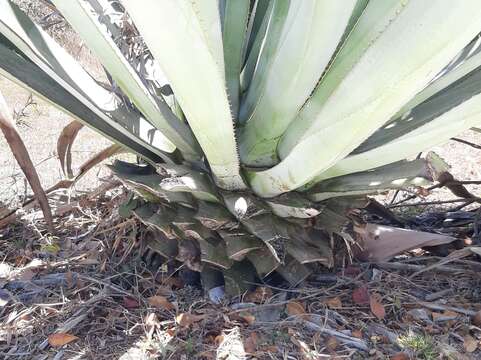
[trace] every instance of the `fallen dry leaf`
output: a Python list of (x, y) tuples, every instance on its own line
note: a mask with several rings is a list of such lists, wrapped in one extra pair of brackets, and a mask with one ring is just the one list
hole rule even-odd
[(379, 320), (383, 320), (385, 318), (386, 312), (385, 314), (385, 309), (378, 296), (376, 295), (372, 295), (374, 296), (370, 296), (370, 307), (371, 311)]
[(438, 321), (447, 321), (456, 319), (459, 315), (459, 314), (453, 311), (447, 310), (442, 313), (432, 312), (432, 317), (433, 321), (437, 322)]
[(473, 316), (472, 321), (473, 324), (478, 327), (481, 327), (481, 310), (479, 311)]
[(279, 348), (275, 345), (271, 345), (267, 346), (263, 346), (260, 350), (267, 353), (277, 353), (279, 352)]
[(309, 347), (305, 342), (301, 340), (296, 338), (295, 336), (291, 336), (290, 338), (291, 342), (299, 348), (299, 352), (302, 354), (307, 354), (311, 352), (310, 348)]
[(357, 338), (361, 339), (363, 338), (363, 334), (361, 330), (353, 330), (352, 332), (352, 336)]
[(306, 313), (305, 308), (303, 304), (297, 301), (291, 300), (287, 305), (287, 311), (288, 315), (292, 316), (301, 315)]
[(140, 307), (139, 306), (139, 302), (135, 299), (136, 298), (128, 297), (127, 296), (123, 298), (123, 306), (128, 309), (132, 309)]
[(258, 303), (262, 303), (266, 301), (267, 299), (271, 298), (273, 294), (271, 289), (267, 287), (257, 287), (254, 291), (250, 292), (245, 296), (244, 300), (247, 302)]
[(150, 305), (156, 308), (161, 308), (167, 310), (173, 310), (176, 308), (175, 307), (172, 303), (168, 301), (166, 297), (158, 295), (154, 295), (156, 296), (149, 297), (147, 300)]
[(163, 297), (171, 296), (173, 293), (172, 289), (170, 287), (166, 286), (158, 286), (156, 291), (156, 295), (165, 296)]
[(257, 333), (253, 332), (252, 332), (248, 338), (244, 341), (244, 347), (245, 351), (249, 354), (253, 354), (255, 353), (257, 349), (258, 337)]
[(179, 289), (184, 287), (185, 285), (183, 281), (180, 278), (176, 277), (170, 277), (166, 279), (160, 279), (161, 284), (166, 286), (170, 286), (171, 288), (175, 288)]
[(182, 313), (176, 317), (176, 323), (181, 326), (183, 327), (187, 327), (191, 325), (204, 319), (205, 315), (198, 315), (187, 313)]
[(351, 265), (349, 266), (348, 266), (344, 269), (343, 270), (341, 274), (342, 275), (353, 278), (359, 275), (362, 271), (362, 270), (360, 267)]
[(469, 335), (468, 335), (464, 337), (464, 349), (469, 353), (473, 353), (478, 347), (478, 342), (476, 339)]
[(400, 352), (394, 355), (389, 359), (393, 360), (408, 360), (410, 359), (408, 355), (407, 354), (403, 352)]
[(366, 305), (370, 304), (370, 298), (367, 286), (365, 285), (363, 286), (355, 289), (352, 294), (352, 298), (354, 303), (358, 305)]
[(74, 336), (74, 335), (66, 333), (56, 333), (48, 336), (48, 340), (49, 344), (53, 347), (60, 347), (78, 339), (78, 337)]
[(68, 287), (71, 288), (74, 286), (74, 282), (73, 275), (71, 271), (69, 271), (65, 274), (66, 282)]
[(413, 230), (407, 229), (403, 229), (376, 224), (372, 224), (368, 223), (363, 226), (355, 226), (354, 230), (358, 236), (358, 240), (361, 246), (358, 248), (363, 249), (355, 255), (361, 260), (366, 261), (386, 261), (403, 252), (427, 246), (432, 246), (446, 244), (453, 242), (456, 238), (450, 236)]
[(219, 334), (221, 335), (217, 335), (214, 339), (214, 342), (217, 346), (221, 344), (224, 340), (224, 336), (223, 334)]
[(243, 312), (239, 314), (239, 317), (245, 321), (248, 325), (252, 325), (255, 321), (255, 316), (247, 312)]
[(326, 344), (327, 349), (331, 351), (335, 351), (339, 344), (339, 343), (335, 337), (333, 336), (332, 336), (327, 339)]
[(336, 297), (325, 300), (325, 303), (329, 308), (334, 309), (342, 308), (342, 302), (340, 298), (341, 297)]

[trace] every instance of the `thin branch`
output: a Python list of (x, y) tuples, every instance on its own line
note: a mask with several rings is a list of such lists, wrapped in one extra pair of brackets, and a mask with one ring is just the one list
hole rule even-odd
[(461, 143), (465, 144), (474, 148), (477, 149), (481, 150), (481, 146), (477, 144), (471, 142), (458, 138), (451, 138), (451, 140)]
[(450, 200), (439, 201), (421, 202), (405, 204), (400, 204), (398, 203), (394, 205), (389, 205), (388, 208), (406, 207), (411, 206), (409, 207), (415, 206), (434, 205), (452, 203), (469, 202), (480, 201), (481, 199), (481, 198), (477, 197), (476, 198), (472, 198), (466, 199), (462, 198)]

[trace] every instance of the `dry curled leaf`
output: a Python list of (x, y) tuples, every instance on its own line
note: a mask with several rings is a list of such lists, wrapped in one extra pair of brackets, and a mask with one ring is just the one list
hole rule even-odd
[(158, 295), (150, 297), (147, 300), (150, 305), (156, 308), (161, 308), (167, 310), (173, 310), (176, 308), (175, 307), (172, 303), (168, 301), (166, 297)]
[(247, 354), (253, 354), (255, 353), (257, 349), (258, 337), (257, 333), (253, 332), (252, 332), (248, 338), (244, 341), (244, 348)]
[(370, 308), (372, 313), (380, 320), (384, 319), (386, 314), (385, 309), (383, 305), (380, 301), (378, 296), (374, 295), (370, 297)]
[(336, 349), (339, 345), (339, 343), (337, 339), (333, 336), (332, 336), (327, 339), (326, 344), (327, 349), (331, 351), (331, 352), (336, 350)]
[(306, 313), (305, 308), (303, 304), (297, 301), (291, 300), (287, 305), (287, 311), (288, 315), (293, 316), (301, 315)]
[(245, 312), (243, 312), (239, 314), (239, 317), (243, 320), (249, 325), (252, 325), (255, 321), (255, 315), (254, 317), (251, 313)]
[(464, 348), (468, 353), (472, 353), (477, 350), (478, 346), (478, 342), (476, 339), (469, 335), (468, 335), (464, 337)]
[(472, 318), (472, 322), (475, 326), (480, 327), (481, 327), (481, 310), (477, 312)]
[(279, 352), (279, 348), (275, 345), (270, 345), (268, 346), (264, 346), (259, 350), (268, 353), (277, 353)]
[(176, 317), (176, 323), (181, 326), (183, 327), (187, 327), (191, 325), (204, 319), (205, 315), (198, 315), (187, 313), (182, 313)]
[(353, 330), (352, 332), (352, 336), (357, 338), (361, 339), (363, 338), (363, 334), (361, 330)]
[(183, 281), (179, 278), (175, 277), (170, 277), (166, 279), (160, 279), (161, 284), (175, 289), (175, 288), (179, 289), (184, 287), (185, 285)]
[(78, 337), (74, 336), (74, 335), (66, 333), (56, 333), (48, 336), (48, 340), (49, 344), (53, 347), (60, 347), (78, 339)]
[(214, 338), (214, 342), (218, 347), (224, 340), (224, 335), (222, 334), (218, 335)]
[(325, 304), (328, 305), (326, 306), (332, 309), (337, 309), (342, 308), (342, 302), (340, 298), (341, 297), (336, 297), (325, 300)]
[(267, 287), (257, 287), (254, 291), (250, 292), (245, 296), (244, 300), (247, 302), (258, 303), (262, 303), (266, 301), (267, 299), (271, 298), (273, 294), (271, 289)]
[(128, 309), (132, 309), (140, 307), (139, 306), (139, 302), (135, 299), (136, 298), (128, 297), (127, 296), (123, 298), (123, 306)]
[(410, 359), (408, 355), (407, 354), (403, 352), (400, 352), (394, 355), (389, 359), (393, 360), (408, 360)]
[(366, 305), (370, 304), (370, 298), (367, 286), (363, 286), (355, 289), (352, 294), (352, 298), (354, 303), (358, 305)]

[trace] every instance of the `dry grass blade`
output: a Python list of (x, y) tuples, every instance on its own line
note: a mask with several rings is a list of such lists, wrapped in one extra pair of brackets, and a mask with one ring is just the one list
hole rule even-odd
[(0, 127), (13, 154), (26, 177), (42, 210), (46, 222), (51, 233), (54, 230), (52, 214), (45, 191), (43, 189), (40, 180), (24, 143), (15, 127), (5, 100), (1, 92), (0, 93)]
[(79, 132), (83, 128), (83, 124), (79, 122), (74, 120), (65, 127), (62, 131), (57, 141), (57, 151), (62, 171), (70, 178), (74, 177), (72, 169), (72, 156), (71, 152), (73, 144)]
[(122, 146), (117, 144), (113, 144), (98, 153), (81, 165), (79, 173), (75, 177), (75, 181), (76, 181), (87, 172), (95, 166), (108, 158), (112, 156), (127, 151)]

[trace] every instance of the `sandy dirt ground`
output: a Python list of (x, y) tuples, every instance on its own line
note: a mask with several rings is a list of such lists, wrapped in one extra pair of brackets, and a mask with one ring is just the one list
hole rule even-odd
[[(31, 102), (29, 101), (30, 93), (8, 80), (0, 77), (0, 90), (4, 95), (16, 121), (17, 127), (30, 152), (32, 160), (36, 167), (44, 188), (51, 186), (63, 178), (56, 151), (56, 143), (61, 130), (70, 122), (72, 118), (39, 98), (33, 97)], [(4, 138), (0, 136), (0, 201), (12, 207), (31, 193), (30, 189), (26, 184), (26, 180)], [(79, 134), (74, 146), (73, 157), (74, 172), (86, 160), (94, 154), (109, 145), (109, 141), (103, 138), (88, 128), (83, 128)], [(107, 170), (100, 167), (83, 178), (76, 186), (76, 190), (84, 190), (98, 186), (98, 176), (106, 176)]]

